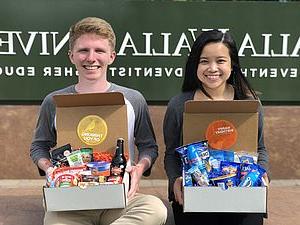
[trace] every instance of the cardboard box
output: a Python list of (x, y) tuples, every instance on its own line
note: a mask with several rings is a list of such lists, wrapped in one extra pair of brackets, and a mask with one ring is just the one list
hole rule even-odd
[[(259, 102), (254, 100), (246, 101), (236, 101), (186, 101), (183, 119), (183, 144), (186, 144), (206, 139), (205, 133), (209, 125), (219, 120), (225, 120), (231, 123), (237, 131), (237, 136), (235, 144), (229, 148), (231, 150), (238, 151), (257, 152), (258, 128), (258, 112)], [(267, 187), (234, 187), (224, 190), (218, 187), (187, 187), (183, 186), (184, 198), (184, 212), (236, 212), (259, 213), (266, 213), (267, 209)]]
[(101, 209), (118, 208), (124, 208), (126, 205), (126, 193), (124, 184), (117, 184), (115, 185), (110, 185), (88, 186), (87, 188), (83, 189), (79, 187), (59, 188), (48, 188), (44, 187), (43, 192), (46, 211), (60, 211), (83, 210)]
[(234, 187), (224, 190), (218, 187), (184, 187), (184, 212), (229, 212), (252, 213), (266, 213), (267, 209), (267, 192), (266, 187), (253, 187), (249, 188), (245, 187)]
[[(114, 153), (116, 145), (117, 138), (121, 137), (125, 139), (125, 150), (128, 150), (128, 137), (127, 110), (123, 95), (120, 93), (115, 92), (113, 93), (73, 94), (67, 95), (58, 95), (54, 96), (56, 108), (57, 146), (62, 146), (70, 142), (72, 147), (92, 147), (94, 151), (104, 151)], [(45, 207), (47, 211), (58, 211), (81, 210), (97, 209), (120, 208), (125, 208), (127, 201), (127, 193), (129, 177), (126, 173), (122, 184), (107, 184), (95, 186), (90, 186), (84, 189), (78, 187), (60, 188), (43, 188)]]

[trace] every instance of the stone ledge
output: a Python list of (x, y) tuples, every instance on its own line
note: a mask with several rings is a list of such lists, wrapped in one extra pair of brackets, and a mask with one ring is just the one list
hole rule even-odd
[[(42, 187), (45, 183), (44, 179), (0, 179), (0, 188), (27, 188)], [(140, 183), (140, 187), (144, 188), (153, 187), (167, 187), (168, 183), (168, 181), (164, 179), (142, 179)], [(300, 186), (300, 179), (275, 179), (277, 180), (272, 180), (270, 186), (273, 187), (285, 187), (296, 186)]]
[[(33, 182), (23, 182), (19, 180), (15, 181), (11, 180), (5, 182), (7, 180), (0, 180), (0, 184), (5, 183), (6, 186), (0, 185), (0, 221), (0, 225), (39, 225), (43, 224), (43, 217), (44, 213), (42, 205), (42, 190), (41, 185), (43, 180), (30, 180)], [(268, 210), (269, 218), (265, 221), (265, 225), (291, 225), (298, 224), (300, 219), (300, 198), (296, 197), (300, 195), (300, 185), (288, 186), (276, 186), (272, 185), (269, 190), (268, 197)], [(170, 204), (167, 200), (167, 186), (152, 186), (150, 187), (141, 187), (140, 190), (142, 193), (155, 195), (161, 199), (168, 209), (168, 218), (167, 225), (171, 225), (175, 223), (173, 221), (172, 210)], [(21, 182), (22, 186), (17, 187), (16, 183)], [(280, 182), (275, 182), (272, 184), (280, 184)], [(297, 182), (290, 182), (293, 184), (297, 184)], [(284, 181), (284, 185), (289, 182)], [(8, 188), (9, 181), (11, 186)]]

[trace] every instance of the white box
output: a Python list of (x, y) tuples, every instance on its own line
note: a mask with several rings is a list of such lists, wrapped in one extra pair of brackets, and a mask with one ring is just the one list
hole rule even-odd
[(43, 187), (43, 195), (45, 203), (45, 207), (46, 211), (61, 211), (84, 210), (103, 209), (124, 208), (127, 204), (127, 197), (129, 182), (129, 174), (125, 172), (124, 178), (122, 184), (103, 184), (95, 186), (89, 186), (85, 188), (81, 188), (77, 186), (71, 187), (61, 188), (51, 188)]
[[(83, 210), (101, 209), (116, 208), (124, 208), (126, 204), (126, 198), (124, 194), (125, 193), (124, 188), (125, 190), (124, 184), (106, 185), (90, 186), (84, 189), (79, 188), (81, 187), (57, 188), (43, 188), (44, 200), (45, 198), (46, 211), (60, 211)], [(114, 197), (112, 200), (112, 195)]]
[(219, 187), (183, 187), (184, 197), (184, 212), (228, 212), (251, 213), (267, 213), (267, 187), (236, 187), (228, 188), (226, 191)]

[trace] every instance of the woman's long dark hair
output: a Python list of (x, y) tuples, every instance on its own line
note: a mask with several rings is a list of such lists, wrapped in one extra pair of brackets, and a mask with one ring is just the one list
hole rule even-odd
[(199, 79), (197, 75), (197, 71), (201, 54), (204, 47), (209, 43), (222, 43), (228, 47), (232, 65), (232, 71), (229, 78), (226, 82), (233, 86), (235, 93), (236, 99), (246, 99), (250, 97), (249, 95), (252, 95), (254, 99), (257, 99), (257, 96), (252, 88), (246, 78), (241, 71), (241, 68), (238, 55), (238, 51), (234, 40), (228, 32), (224, 33), (218, 30), (211, 30), (202, 32), (195, 41), (193, 45), (189, 56), (186, 65), (185, 70), (184, 81), (182, 87), (182, 92), (194, 91), (200, 89), (207, 97), (212, 98), (203, 87), (202, 83)]

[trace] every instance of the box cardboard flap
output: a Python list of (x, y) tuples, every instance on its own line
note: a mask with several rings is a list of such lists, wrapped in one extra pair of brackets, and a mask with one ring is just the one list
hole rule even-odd
[(245, 100), (223, 101), (212, 101), (202, 101), (198, 101), (190, 100), (185, 103), (185, 112), (190, 113), (245, 113), (254, 113), (258, 111), (259, 103), (259, 101), (255, 100)]
[(67, 94), (57, 95), (53, 96), (55, 103), (57, 107), (68, 107), (85, 106), (89, 106), (110, 105), (124, 105), (125, 103), (124, 98), (122, 93), (116, 92), (110, 92), (108, 93), (96, 93), (76, 94)]
[[(258, 126), (258, 111), (259, 102), (255, 100), (251, 101), (235, 101), (190, 101), (185, 104), (185, 110), (183, 117), (183, 144), (186, 144), (201, 140), (206, 140), (208, 136), (209, 128), (213, 127), (218, 123), (223, 123), (230, 124), (230, 129), (226, 126), (221, 126), (214, 131), (213, 136), (219, 131), (218, 135), (226, 132), (230, 133), (233, 129), (234, 138), (231, 138), (233, 144), (223, 148), (214, 148), (218, 149), (240, 151), (257, 152)], [(217, 141), (214, 143), (218, 143), (218, 139)]]
[(128, 134), (127, 111), (123, 95), (120, 93), (115, 92), (111, 93), (99, 93), (85, 94), (63, 95), (53, 96), (57, 105), (56, 112), (57, 144), (58, 147), (70, 143), (73, 148), (88, 147), (92, 147), (94, 151), (107, 152), (114, 153), (117, 140), (117, 138), (123, 137), (125, 141), (125, 151), (128, 151)]

